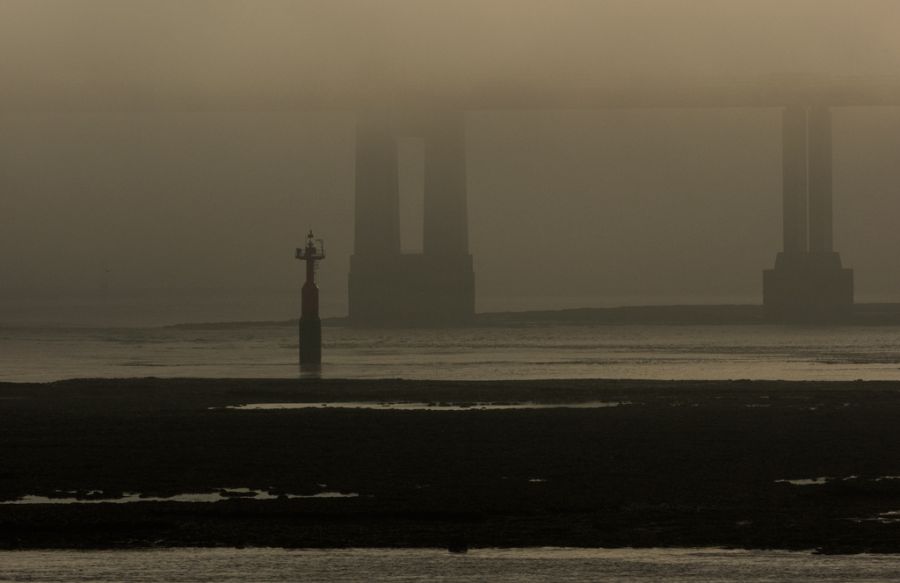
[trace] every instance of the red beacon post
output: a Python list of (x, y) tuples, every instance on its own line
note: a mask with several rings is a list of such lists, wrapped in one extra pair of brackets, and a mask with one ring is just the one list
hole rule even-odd
[(325, 258), (324, 240), (315, 238), (311, 229), (307, 236), (307, 242), (305, 247), (296, 249), (296, 259), (306, 261), (306, 279), (302, 289), (301, 315), (299, 325), (299, 357), (301, 370), (308, 369), (315, 370), (321, 366), (321, 323), (319, 313), (319, 295), (315, 280), (315, 274), (317, 267), (317, 262)]

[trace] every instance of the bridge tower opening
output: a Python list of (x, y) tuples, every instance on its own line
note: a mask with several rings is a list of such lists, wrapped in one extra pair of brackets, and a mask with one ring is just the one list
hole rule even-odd
[[(367, 110), (358, 113), (356, 137), (355, 239), (349, 277), (349, 316), (353, 324), (367, 326), (448, 325), (465, 323), (474, 316), (474, 277), (473, 260), (468, 248), (466, 170), (465, 120), (463, 111), (430, 111), (400, 118), (388, 110)], [(416, 133), (424, 142), (424, 204), (422, 253), (402, 253), (400, 242), (398, 135)]]

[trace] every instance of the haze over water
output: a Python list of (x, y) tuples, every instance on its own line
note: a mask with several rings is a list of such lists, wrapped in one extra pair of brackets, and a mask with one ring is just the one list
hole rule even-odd
[[(5, 0), (0, 5), (0, 160), (0, 267), (0, 312), (78, 304), (117, 294), (157, 298), (172, 295), (215, 304), (225, 294), (255, 306), (225, 320), (289, 318), (301, 271), (291, 254), (310, 226), (328, 242), (330, 253), (320, 272), (324, 314), (345, 315), (348, 262), (353, 245), (354, 108), (342, 105), (313, 111), (292, 109), (292, 98), (313, 87), (354, 98), (369, 97), (372, 84), (406, 91), (487, 93), (566, 88), (719, 82), (776, 83), (802, 79), (895, 79), (900, 50), (896, 28), (898, 4), (892, 0), (521, 1), (513, 0), (422, 2), (223, 1), (155, 2)], [(762, 268), (770, 268), (781, 243), (780, 113), (776, 108), (592, 110), (504, 109), (502, 105), (467, 112), (467, 161), (470, 247), (475, 259), (479, 310), (512, 309), (526, 296), (583, 296), (610, 306), (638, 297), (687, 297), (708, 304), (729, 296), (758, 302)], [(835, 108), (835, 243), (846, 265), (856, 270), (857, 300), (896, 301), (900, 296), (898, 208), (900, 112), (896, 107)], [(411, 253), (422, 249), (422, 155), (402, 142), (401, 211), (402, 247)], [(284, 314), (260, 318), (261, 303)], [(534, 307), (562, 307), (552, 299)]]

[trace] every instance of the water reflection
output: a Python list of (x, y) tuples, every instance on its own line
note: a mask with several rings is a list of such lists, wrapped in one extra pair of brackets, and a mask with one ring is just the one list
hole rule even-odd
[(545, 403), (529, 402), (507, 403), (484, 403), (480, 402), (466, 403), (403, 402), (381, 402), (342, 401), (338, 402), (306, 402), (256, 403), (223, 407), (227, 409), (242, 410), (314, 409), (365, 409), (372, 410), (461, 412), (470, 411), (539, 409), (588, 409), (617, 407), (633, 404), (627, 401), (597, 401), (566, 403)]
[(61, 494), (76, 494), (76, 491), (56, 491), (57, 496), (27, 495), (15, 500), (7, 501), (0, 501), (0, 504), (25, 505), (34, 504), (117, 504), (151, 502), (212, 503), (236, 499), (260, 500), (327, 498), (354, 498), (359, 497), (359, 493), (346, 493), (334, 491), (324, 491), (314, 494), (302, 494), (274, 493), (270, 491), (258, 490), (247, 488), (224, 488), (211, 492), (183, 493), (170, 496), (152, 496), (139, 493), (127, 492), (119, 496), (104, 496), (102, 491), (95, 490), (89, 491), (83, 496), (65, 496)]
[(300, 370), (300, 380), (309, 379), (314, 380), (323, 378), (323, 367), (320, 365), (301, 365)]
[[(325, 367), (320, 373), (332, 378), (393, 378), (461, 380), (610, 378), (673, 379), (900, 380), (900, 327), (656, 326), (548, 326), (443, 329), (381, 330), (330, 327), (324, 349)], [(0, 328), (0, 381), (45, 381), (81, 377), (143, 377), (298, 378), (296, 329), (293, 325), (265, 326), (248, 324), (230, 328), (187, 329), (175, 328), (116, 329)]]
[(843, 477), (836, 477), (822, 476), (809, 478), (789, 479), (777, 479), (774, 483), (781, 483), (796, 486), (815, 486), (824, 485), (831, 482), (836, 482), (857, 481), (855, 480), (876, 482), (900, 480), (900, 476), (895, 476), (889, 475), (870, 478), (866, 478), (856, 475), (850, 475)]

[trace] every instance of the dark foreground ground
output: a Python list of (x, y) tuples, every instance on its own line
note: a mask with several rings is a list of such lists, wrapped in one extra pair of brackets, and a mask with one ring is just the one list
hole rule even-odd
[[(28, 495), (114, 497), (128, 491), (157, 496), (245, 487), (276, 493), (313, 494), (324, 490), (359, 493), (360, 497), (257, 500), (238, 498), (212, 503), (148, 502), (122, 504), (0, 505), (0, 548), (254, 545), (294, 547), (391, 546), (441, 546), (463, 543), (473, 546), (732, 546), (756, 548), (818, 549), (824, 552), (900, 552), (900, 503), (900, 479), (882, 478), (900, 475), (900, 383), (675, 382), (607, 381), (479, 382), (204, 380), (78, 380), (48, 384), (0, 384), (0, 502)], [(346, 410), (239, 411), (219, 408), (248, 402), (325, 401), (545, 402), (626, 401), (631, 404), (609, 408), (447, 412)], [(822, 485), (794, 485), (776, 480), (835, 477)]]

